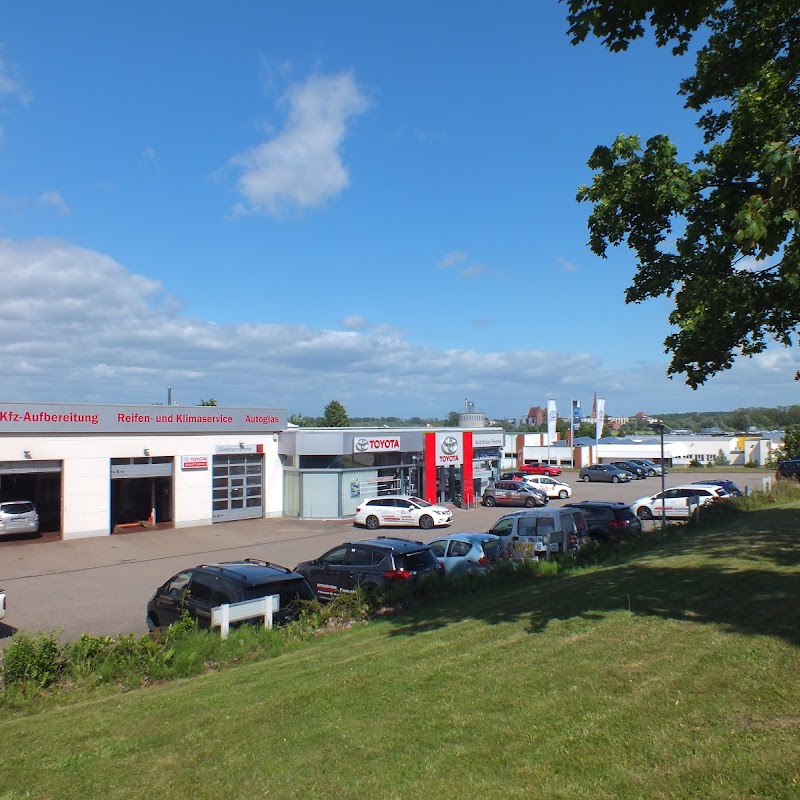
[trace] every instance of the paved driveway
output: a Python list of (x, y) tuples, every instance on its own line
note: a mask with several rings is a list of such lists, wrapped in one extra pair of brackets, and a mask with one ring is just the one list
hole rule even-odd
[[(363, 537), (366, 533), (345, 520), (325, 521), (281, 518), (235, 522), (174, 530), (149, 531), (66, 541), (0, 542), (0, 586), (8, 595), (7, 625), (0, 624), (0, 637), (12, 633), (14, 627), (30, 631), (55, 631), (63, 640), (72, 640), (84, 632), (100, 635), (146, 632), (145, 605), (156, 587), (180, 569), (201, 563), (254, 556), (288, 566), (313, 557), (344, 540)], [(561, 476), (574, 487), (573, 500), (620, 500), (628, 503), (661, 490), (661, 478), (656, 477), (624, 484), (581, 483), (575, 472)], [(449, 531), (486, 530), (510, 508), (478, 508), (454, 510), (454, 521)], [(667, 487), (708, 477), (731, 477), (741, 488), (762, 489), (762, 477), (771, 473), (752, 471), (729, 473), (710, 471), (706, 473), (670, 473), (666, 478)], [(395, 529), (412, 538), (429, 539), (434, 537), (416, 529)], [(554, 507), (567, 501), (551, 500)]]

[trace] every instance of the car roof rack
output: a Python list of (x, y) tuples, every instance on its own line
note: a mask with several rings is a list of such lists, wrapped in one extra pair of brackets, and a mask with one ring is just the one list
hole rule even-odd
[(423, 545), (424, 543), (417, 540), (413, 540), (409, 538), (405, 538), (398, 536), (392, 536), (381, 535), (374, 537), (374, 540), (389, 541), (398, 541), (406, 543)]
[(249, 577), (243, 572), (236, 569), (236, 567), (245, 564), (278, 570), (286, 574), (293, 572), (290, 568), (261, 559), (253, 558), (246, 558), (235, 561), (211, 563), (199, 565), (201, 568), (212, 569), (233, 574), (243, 578)]

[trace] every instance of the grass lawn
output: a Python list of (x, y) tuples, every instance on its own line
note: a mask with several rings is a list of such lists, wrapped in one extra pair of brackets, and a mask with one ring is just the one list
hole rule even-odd
[(26, 714), (4, 713), (0, 725), (4, 752), (0, 768), (0, 800), (23, 798), (244, 798), (459, 798), (592, 798), (697, 798), (800, 798), (800, 509), (784, 506), (742, 515), (713, 529), (653, 535), (652, 544), (617, 564), (443, 599), (347, 631), (321, 636), (274, 659), (129, 692), (92, 696), (66, 705), (45, 704)]

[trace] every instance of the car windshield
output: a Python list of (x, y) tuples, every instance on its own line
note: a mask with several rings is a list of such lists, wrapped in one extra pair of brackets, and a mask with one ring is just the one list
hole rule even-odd
[(21, 514), (28, 513), (34, 510), (32, 503), (26, 502), (10, 502), (2, 504), (1, 508), (4, 513), (13, 514)]
[(500, 557), (503, 547), (501, 540), (488, 540), (482, 543), (482, 546), (485, 556), (491, 560), (494, 560)]
[(552, 533), (555, 529), (554, 521), (548, 517), (534, 517), (532, 518), (520, 518), (518, 527), (519, 535), (523, 536), (544, 535), (548, 533)]
[(426, 549), (408, 553), (395, 555), (395, 560), (397, 568), (409, 571), (416, 571), (422, 569), (429, 568), (438, 564), (436, 557), (430, 549)]
[(423, 499), (416, 497), (412, 496), (412, 497), (407, 498), (412, 502), (421, 507), (428, 507), (432, 505), (432, 504)]

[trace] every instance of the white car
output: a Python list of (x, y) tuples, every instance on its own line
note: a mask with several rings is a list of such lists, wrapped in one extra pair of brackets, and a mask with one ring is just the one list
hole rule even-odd
[(718, 499), (724, 496), (719, 486), (709, 484), (693, 484), (695, 485), (680, 486), (669, 489), (651, 496), (640, 498), (631, 505), (631, 510), (638, 515), (640, 519), (647, 520), (661, 518), (663, 509), (664, 516), (668, 518), (690, 518), (690, 505), (692, 510), (700, 506)]
[(413, 526), (425, 529), (452, 524), (453, 516), (452, 511), (446, 507), (432, 504), (420, 498), (406, 495), (387, 495), (363, 501), (357, 506), (353, 525), (363, 526), (373, 530), (383, 526)]
[(549, 498), (555, 498), (566, 499), (572, 496), (572, 487), (568, 484), (558, 481), (551, 477), (543, 475), (530, 475), (525, 478), (524, 482), (532, 485), (544, 491)]

